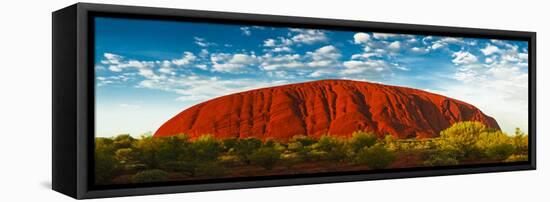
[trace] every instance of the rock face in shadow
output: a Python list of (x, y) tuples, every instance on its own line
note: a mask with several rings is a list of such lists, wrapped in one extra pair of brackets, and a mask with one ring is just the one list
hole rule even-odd
[(154, 137), (187, 134), (194, 137), (206, 134), (211, 134), (218, 138), (226, 138), (235, 137), (239, 138), (254, 137), (262, 139), (272, 139), (284, 141), (296, 135), (304, 135), (316, 137), (326, 134), (338, 136), (349, 136), (355, 131), (371, 131), (380, 136), (388, 134), (400, 138), (426, 138), (438, 136), (440, 131), (447, 128), (455, 122), (466, 121), (479, 121), (490, 127), (499, 129), (499, 125), (492, 117), (488, 116), (472, 105), (458, 100), (416, 89), (357, 81), (345, 80), (320, 80), (311, 82), (301, 83), (258, 89), (219, 97), (193, 106), (183, 111), (163, 124), (155, 133)]

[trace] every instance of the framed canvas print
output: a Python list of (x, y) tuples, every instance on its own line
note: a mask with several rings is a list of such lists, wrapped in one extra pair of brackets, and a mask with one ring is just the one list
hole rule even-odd
[(525, 32), (356, 21), (109, 5), (79, 3), (53, 13), (53, 189), (76, 198), (88, 198), (306, 184), (535, 169), (535, 32)]

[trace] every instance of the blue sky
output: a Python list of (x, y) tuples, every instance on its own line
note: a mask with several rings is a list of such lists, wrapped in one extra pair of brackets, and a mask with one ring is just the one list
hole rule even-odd
[(417, 88), (465, 101), (478, 107), (485, 113), (495, 118), (504, 130), (511, 133), (516, 126), (527, 130), (527, 80), (527, 42), (515, 41), (364, 32), (357, 32), (200, 23), (108, 18), (96, 18), (95, 49), (96, 91), (96, 136), (111, 136), (123, 133), (137, 135), (155, 131), (162, 123), (188, 107), (218, 96), (262, 87), (324, 79), (350, 79)]

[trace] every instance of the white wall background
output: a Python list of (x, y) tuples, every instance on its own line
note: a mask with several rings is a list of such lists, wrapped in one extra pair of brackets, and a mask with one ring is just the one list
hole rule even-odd
[[(550, 61), (546, 56), (550, 54), (550, 32), (548, 6), (545, 1), (535, 0), (512, 1), (508, 0), (494, 1), (464, 0), (447, 1), (431, 0), (386, 0), (380, 1), (340, 0), (310, 1), (288, 0), (254, 1), (238, 0), (145, 0), (125, 1), (93, 1), (89, 2), (225, 11), (362, 20), (500, 29), (536, 31), (538, 35), (538, 170), (532, 171), (391, 180), (253, 189), (117, 198), (100, 200), (117, 201), (257, 201), (341, 201), (345, 199), (352, 201), (497, 201), (542, 201), (550, 199), (549, 189), (550, 185), (550, 160), (546, 157), (550, 151), (549, 128), (550, 99), (549, 94), (550, 80), (545, 80), (544, 76), (550, 73), (547, 67)], [(69, 201), (70, 198), (50, 190), (51, 182), (51, 12), (76, 2), (65, 0), (45, 1), (5, 0), (0, 3), (0, 184), (0, 201)]]

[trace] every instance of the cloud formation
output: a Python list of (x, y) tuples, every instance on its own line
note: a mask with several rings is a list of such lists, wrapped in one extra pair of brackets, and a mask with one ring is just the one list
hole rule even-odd
[[(462, 100), (474, 104), (487, 114), (494, 116), (508, 126), (518, 126), (526, 128), (526, 115), (528, 56), (525, 44), (511, 41), (450, 37), (363, 32), (337, 32), (313, 29), (248, 27), (237, 27), (234, 31), (238, 36), (231, 36), (220, 38), (199, 35), (188, 38), (192, 43), (185, 47), (172, 58), (135, 57), (136, 54), (123, 54), (113, 51), (105, 51), (96, 62), (96, 83), (99, 88), (108, 88), (116, 86), (123, 86), (140, 89), (156, 90), (173, 94), (177, 97), (172, 100), (190, 105), (222, 95), (258, 88), (289, 83), (302, 82), (314, 79), (350, 79), (401, 85), (424, 89)], [(499, 105), (495, 105), (495, 98), (509, 106), (505, 109)], [(230, 41), (240, 37), (242, 41)], [(520, 122), (514, 117), (522, 117)]]

